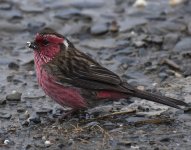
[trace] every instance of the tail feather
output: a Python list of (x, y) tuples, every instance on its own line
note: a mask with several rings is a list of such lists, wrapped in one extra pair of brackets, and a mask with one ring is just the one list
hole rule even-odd
[(132, 93), (131, 95), (135, 97), (141, 98), (144, 99), (155, 102), (166, 105), (172, 107), (179, 109), (182, 109), (177, 105), (184, 106), (188, 106), (188, 104), (182, 101), (175, 99), (164, 96), (163, 96), (156, 94), (151, 93), (144, 91), (140, 91), (142, 90), (135, 89)]

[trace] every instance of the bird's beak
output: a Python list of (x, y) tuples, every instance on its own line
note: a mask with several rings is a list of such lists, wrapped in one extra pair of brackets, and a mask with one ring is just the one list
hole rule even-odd
[(37, 44), (34, 42), (27, 42), (27, 46), (32, 49), (37, 50), (38, 48)]

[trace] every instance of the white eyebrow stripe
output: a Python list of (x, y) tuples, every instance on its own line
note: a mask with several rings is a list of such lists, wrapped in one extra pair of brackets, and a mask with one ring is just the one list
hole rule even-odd
[(67, 50), (69, 46), (69, 45), (66, 39), (65, 38), (63, 43), (65, 46)]

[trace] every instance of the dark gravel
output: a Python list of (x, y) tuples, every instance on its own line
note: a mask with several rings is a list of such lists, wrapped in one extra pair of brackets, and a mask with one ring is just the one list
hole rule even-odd
[(147, 0), (147, 5), (144, 7), (137, 7), (133, 5), (134, 1), (130, 0), (125, 1), (121, 0), (88, 0), (52, 1), (48, 0), (30, 1), (9, 0), (0, 2), (0, 69), (1, 73), (0, 82), (0, 149), (32, 150), (35, 149), (81, 149), (85, 150), (94, 149), (152, 149), (156, 150), (165, 149), (169, 149), (180, 150), (178, 149), (190, 150), (191, 130), (190, 132), (191, 122), (190, 110), (178, 110), (154, 103), (134, 98), (106, 102), (98, 107), (82, 111), (72, 117), (68, 117), (65, 121), (59, 119), (62, 115), (70, 110), (69, 108), (63, 108), (46, 96), (37, 83), (34, 67), (33, 56), (33, 52), (26, 47), (26, 42), (30, 41), (34, 38), (34, 34), (46, 26), (54, 29), (66, 36), (79, 48), (94, 58), (103, 65), (121, 76), (130, 83), (140, 88), (153, 92), (157, 92), (175, 98), (182, 99), (188, 103), (191, 103), (191, 76), (191, 54), (190, 50), (191, 46), (191, 18), (190, 14), (191, 6), (191, 2), (187, 0), (180, 4), (172, 6), (165, 0), (158, 1), (152, 0)]

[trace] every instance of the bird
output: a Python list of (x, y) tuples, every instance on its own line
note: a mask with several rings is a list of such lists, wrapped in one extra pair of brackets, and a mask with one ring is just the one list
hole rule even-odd
[(180, 109), (189, 105), (186, 102), (172, 98), (153, 93), (143, 90), (138, 89), (120, 78), (118, 75), (106, 68), (100, 64), (90, 56), (75, 47), (73, 43), (69, 41), (66, 37), (58, 33), (54, 30), (50, 28), (46, 27), (39, 32), (35, 36), (34, 41), (30, 42), (27, 42), (27, 46), (31, 49), (33, 49), (35, 66), (38, 83), (41, 86), (45, 93), (47, 95), (55, 101), (62, 106), (66, 106), (72, 108), (72, 112), (78, 111), (78, 110), (91, 108), (102, 104), (104, 100), (118, 100), (123, 98), (127, 99), (131, 97), (135, 97), (162, 104), (175, 108)]

